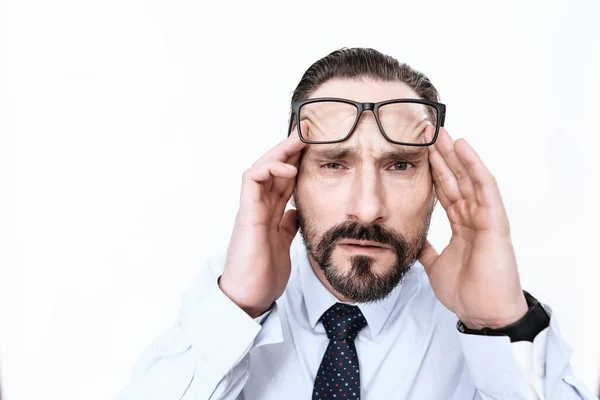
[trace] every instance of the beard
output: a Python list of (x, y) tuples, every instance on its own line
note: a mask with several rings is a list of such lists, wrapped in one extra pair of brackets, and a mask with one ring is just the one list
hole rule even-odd
[[(296, 205), (298, 225), (309, 255), (323, 272), (328, 282), (337, 292), (353, 302), (367, 303), (382, 300), (400, 283), (405, 275), (416, 261), (423, 249), (426, 239), (435, 202), (433, 198), (429, 208), (422, 222), (417, 228), (414, 235), (409, 239), (392, 229), (379, 224), (364, 226), (354, 221), (347, 221), (333, 227), (319, 236), (314, 221), (307, 218), (300, 203), (296, 196)], [(395, 255), (395, 262), (381, 274), (374, 272), (372, 267), (375, 261), (374, 257), (363, 255), (349, 256), (350, 268), (347, 272), (343, 272), (341, 267), (333, 262), (333, 252), (337, 242), (342, 239), (366, 240), (390, 246)]]

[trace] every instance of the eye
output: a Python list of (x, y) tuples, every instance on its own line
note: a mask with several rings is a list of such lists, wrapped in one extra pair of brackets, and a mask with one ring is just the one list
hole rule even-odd
[(408, 162), (401, 161), (393, 164), (391, 168), (396, 171), (404, 171), (410, 168), (412, 168), (415, 166), (414, 165)]
[(342, 165), (338, 163), (332, 162), (324, 164), (324, 167), (327, 169), (341, 169), (342, 167)]

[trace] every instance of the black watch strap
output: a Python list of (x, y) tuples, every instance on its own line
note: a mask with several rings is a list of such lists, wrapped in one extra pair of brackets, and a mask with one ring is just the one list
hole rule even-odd
[(523, 318), (508, 326), (494, 329), (490, 328), (484, 328), (480, 330), (469, 329), (459, 320), (457, 323), (457, 329), (461, 332), (467, 334), (471, 334), (491, 336), (508, 336), (512, 342), (523, 341), (533, 342), (534, 338), (544, 329), (549, 326), (550, 320), (550, 315), (543, 305), (526, 291), (523, 290), (529, 309)]

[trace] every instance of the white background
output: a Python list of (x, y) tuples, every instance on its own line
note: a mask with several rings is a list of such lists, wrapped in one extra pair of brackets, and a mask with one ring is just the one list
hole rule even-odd
[[(600, 144), (598, 122), (600, 103), (599, 1), (447, 2), (253, 2), (108, 0), (100, 1), (63, 0), (45, 1), (0, 1), (0, 373), (6, 399), (111, 399), (128, 381), (131, 369), (145, 348), (176, 319), (182, 295), (200, 271), (207, 256), (226, 247), (238, 203), (240, 175), (252, 162), (286, 135), (289, 101), (296, 84), (310, 63), (340, 47), (366, 46), (388, 53), (429, 75), (448, 107), (446, 126), (453, 137), (467, 137), (498, 179), (510, 217), (523, 286), (552, 307), (573, 350), (572, 364), (577, 376), (596, 392), (600, 373), (600, 277), (598, 255)], [(434, 215), (430, 239), (440, 251), (449, 240), (449, 227), (440, 208)]]

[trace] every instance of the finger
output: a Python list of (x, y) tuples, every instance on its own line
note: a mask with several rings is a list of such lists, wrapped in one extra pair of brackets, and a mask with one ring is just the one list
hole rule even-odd
[(435, 263), (439, 255), (435, 249), (427, 239), (426, 240), (423, 249), (418, 258), (418, 260), (424, 267), (429, 274), (430, 267)]
[[(284, 181), (287, 182), (285, 189), (281, 192), (280, 196), (282, 201), (277, 206), (277, 212), (279, 216), (284, 211), (287, 204), (291, 198), (293, 194), (296, 187), (297, 181), (297, 174), (293, 179), (288, 179)], [(274, 178), (277, 180), (282, 178)]]
[[(434, 195), (437, 200), (441, 203), (443, 208), (446, 209), (452, 204), (442, 189), (440, 184), (439, 179), (436, 173), (430, 164), (430, 173), (432, 178), (433, 184)], [(434, 130), (427, 127), (425, 134), (425, 139), (428, 143), (433, 139)]]
[[(299, 161), (302, 154), (302, 148), (301, 150), (291, 155), (285, 162), (289, 164), (293, 165), (297, 167), (299, 166)], [(306, 121), (301, 121), (301, 128), (304, 132), (308, 130), (307, 123)], [(291, 135), (295, 135), (298, 136), (298, 132), (297, 127), (293, 130)]]
[(293, 190), (290, 192), (285, 192), (290, 194), (288, 195), (286, 194), (282, 195), (274, 205), (273, 211), (271, 216), (269, 220), (269, 226), (274, 227), (278, 227), (281, 222), (281, 218), (285, 211), (291, 197)]
[(273, 162), (262, 164), (256, 167), (249, 170), (249, 178), (257, 183), (263, 183), (267, 182), (271, 180), (275, 177), (279, 177), (289, 179), (294, 177), (297, 172), (297, 168), (291, 165), (282, 162), (274, 161)]
[(431, 171), (431, 175), (433, 180), (434, 186), (435, 195), (439, 200), (441, 204), (444, 209), (447, 209), (452, 203), (448, 198), (442, 189), (437, 176), (432, 167)]
[(432, 170), (432, 175), (437, 183), (436, 187), (438, 194), (444, 194), (447, 200), (447, 204), (450, 204), (463, 198), (459, 188), (456, 178), (446, 163), (435, 144), (428, 146), (429, 156), (429, 160)]
[[(274, 178), (272, 190), (283, 196), (281, 197), (286, 197), (286, 193), (290, 185), (295, 185), (295, 179), (293, 180), (288, 179), (284, 178)], [(302, 153), (302, 149), (300, 151), (292, 155), (286, 160), (284, 162), (299, 168), (300, 158)], [(292, 133), (297, 135), (297, 131), (295, 127)], [(302, 120), (303, 128), (301, 129), (305, 129), (305, 125), (306, 123)], [(291, 197), (291, 192), (289, 196), (287, 196), (286, 201)]]
[(290, 136), (271, 149), (255, 162), (255, 165), (260, 164), (271, 161), (275, 161), (286, 162), (291, 157), (299, 154), (302, 149), (306, 146), (306, 143), (302, 142), (299, 137), (296, 130), (295, 128)]
[(296, 177), (293, 179), (288, 180), (288, 183), (285, 189), (281, 195), (282, 199), (287, 203), (290, 199), (296, 187), (297, 181)]
[(294, 238), (298, 230), (297, 217), (297, 213), (295, 209), (288, 209), (284, 214), (279, 225), (279, 231), (283, 234), (287, 244), (290, 245)]
[(274, 178), (283, 178), (289, 180), (294, 178), (297, 173), (297, 168), (291, 165), (278, 161), (271, 161), (273, 162), (255, 165), (244, 173), (242, 180), (242, 196), (248, 200), (253, 201), (260, 201), (264, 193), (271, 190)]
[(467, 199), (475, 199), (475, 193), (474, 186), (469, 173), (455, 152), (455, 143), (447, 132), (447, 130), (442, 127), (440, 130), (438, 137), (435, 144), (436, 148), (442, 156), (444, 160), (454, 175), (457, 181), (459, 189), (463, 197)]
[(486, 206), (503, 206), (500, 192), (496, 180), (475, 151), (464, 139), (459, 139), (455, 145), (456, 153), (472, 180), (475, 190), (476, 197), (479, 204)]
[[(276, 193), (282, 197), (285, 197), (285, 193), (287, 192), (290, 185), (295, 185), (295, 178), (298, 172), (297, 166), (292, 166), (295, 170), (294, 175), (290, 178), (286, 176), (277, 176), (273, 178), (272, 184), (269, 190), (272, 192)], [(291, 165), (287, 163), (283, 165)], [(288, 197), (286, 201), (290, 198)]]

